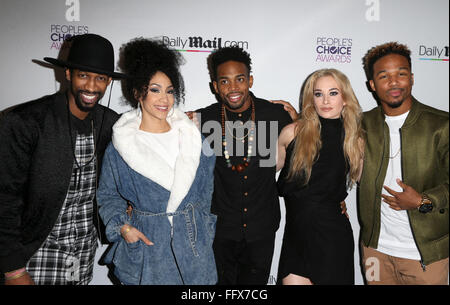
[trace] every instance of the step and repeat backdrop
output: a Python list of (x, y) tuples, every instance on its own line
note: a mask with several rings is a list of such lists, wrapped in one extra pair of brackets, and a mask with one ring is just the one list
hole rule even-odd
[[(370, 47), (394, 40), (408, 45), (412, 52), (412, 67), (415, 78), (413, 95), (425, 104), (447, 111), (449, 107), (449, 0), (331, 0), (313, 1), (283, 0), (271, 1), (249, 0), (197, 0), (193, 1), (131, 0), (127, 1), (113, 0), (0, 0), (0, 28), (1, 88), (0, 111), (21, 103), (60, 90), (62, 74), (43, 63), (43, 57), (58, 57), (65, 38), (86, 33), (96, 33), (108, 38), (114, 46), (117, 59), (120, 46), (135, 37), (153, 37), (162, 40), (183, 54), (185, 61), (182, 70), (186, 87), (186, 103), (182, 106), (185, 111), (204, 107), (216, 101), (210, 90), (206, 59), (211, 50), (220, 47), (237, 45), (250, 52), (253, 63), (254, 84), (252, 90), (260, 98), (289, 100), (298, 111), (301, 86), (308, 75), (315, 70), (328, 67), (337, 68), (348, 76), (364, 111), (377, 106), (367, 86), (361, 59)], [(357, 246), (359, 238), (359, 228), (356, 204), (356, 190), (351, 190), (346, 201)], [(107, 275), (108, 269), (98, 263), (107, 248), (99, 247), (92, 284), (112, 284)], [(123, 101), (119, 82), (114, 82), (110, 107), (120, 114), (128, 110)], [(283, 219), (277, 234), (276, 246), (269, 285), (275, 283), (284, 225)], [(357, 284), (363, 284), (358, 247), (355, 247), (355, 276)], [(280, 202), (284, 217), (284, 201)], [(108, 104), (105, 97), (101, 104)]]

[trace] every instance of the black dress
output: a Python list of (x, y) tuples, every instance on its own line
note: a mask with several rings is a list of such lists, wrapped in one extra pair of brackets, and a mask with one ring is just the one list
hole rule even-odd
[(349, 220), (341, 213), (340, 202), (347, 197), (346, 184), (347, 169), (343, 151), (343, 142), (344, 134), (341, 119), (326, 119), (320, 118), (322, 147), (320, 151), (318, 160), (314, 163), (308, 185), (303, 186), (299, 179), (293, 180), (286, 179), (290, 166), (290, 161), (294, 146), (295, 138), (287, 148), (285, 165), (279, 176), (278, 185), (280, 196), (284, 197), (286, 208), (286, 223), (278, 271), (278, 278), (279, 284), (289, 273), (309, 278), (313, 284), (354, 284), (354, 245), (353, 234)]

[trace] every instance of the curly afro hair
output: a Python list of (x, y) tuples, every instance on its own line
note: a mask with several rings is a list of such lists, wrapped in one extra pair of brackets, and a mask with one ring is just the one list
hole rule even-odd
[(397, 54), (403, 56), (407, 59), (409, 64), (409, 68), (411, 69), (411, 52), (407, 46), (396, 42), (390, 42), (374, 47), (368, 50), (368, 51), (362, 59), (365, 72), (368, 80), (373, 80), (373, 67), (376, 61), (381, 58), (387, 55), (392, 54)]
[(185, 90), (184, 81), (179, 70), (180, 65), (184, 63), (183, 57), (176, 51), (169, 48), (162, 42), (140, 37), (131, 40), (120, 47), (119, 64), (119, 69), (129, 76), (122, 81), (122, 91), (127, 103), (134, 108), (138, 107), (140, 99), (145, 99), (147, 95), (149, 82), (154, 75), (159, 71), (167, 75), (171, 82), (174, 88), (175, 105), (184, 103)]
[(249, 54), (241, 48), (237, 46), (231, 47), (226, 47), (218, 49), (214, 51), (208, 56), (207, 60), (210, 77), (212, 81), (217, 81), (217, 67), (222, 64), (228, 61), (234, 61), (242, 63), (246, 65), (249, 76), (251, 72), (251, 59)]

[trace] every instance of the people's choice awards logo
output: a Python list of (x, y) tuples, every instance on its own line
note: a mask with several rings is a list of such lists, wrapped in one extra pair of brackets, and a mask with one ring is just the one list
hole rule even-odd
[[(50, 48), (51, 49), (59, 50), (62, 46), (65, 40), (73, 36), (78, 35), (89, 33), (89, 28), (85, 25), (63, 24), (50, 24), (50, 39), (51, 43)], [(67, 8), (65, 12), (65, 17), (66, 21), (72, 23), (80, 21), (80, 0), (66, 0), (65, 4)]]
[(352, 45), (352, 38), (320, 37), (317, 37), (316, 42), (316, 54), (317, 52), (316, 62), (348, 63), (351, 63)]

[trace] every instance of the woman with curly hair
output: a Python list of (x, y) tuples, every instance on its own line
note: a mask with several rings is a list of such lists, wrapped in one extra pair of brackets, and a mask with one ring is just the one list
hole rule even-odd
[(342, 72), (334, 69), (322, 69), (311, 74), (304, 85), (302, 97), (302, 111), (297, 121), (285, 127), (280, 134), (278, 146), (277, 168), (283, 167), (278, 180), (279, 194), (284, 197), (286, 208), (286, 222), (278, 272), (278, 279), (284, 284), (354, 284), (354, 245), (352, 229), (348, 218), (342, 213), (340, 203), (347, 197), (347, 189), (357, 182), (362, 168), (363, 146), (361, 123), (362, 111), (348, 79)]
[[(179, 69), (182, 59), (180, 54), (159, 42), (138, 37), (121, 47), (119, 66), (128, 77), (121, 83), (125, 101), (135, 109), (123, 114), (113, 127), (112, 142), (106, 150), (97, 197), (100, 214), (106, 226), (107, 237), (114, 244), (105, 257), (105, 262), (114, 264), (114, 273), (123, 284), (216, 284), (217, 276), (212, 247), (216, 218), (210, 211), (213, 186), (213, 173), (215, 158), (214, 153), (202, 149), (202, 136), (193, 122), (175, 106), (184, 101), (184, 85)], [(131, 213), (127, 213), (127, 204), (131, 205)]]

